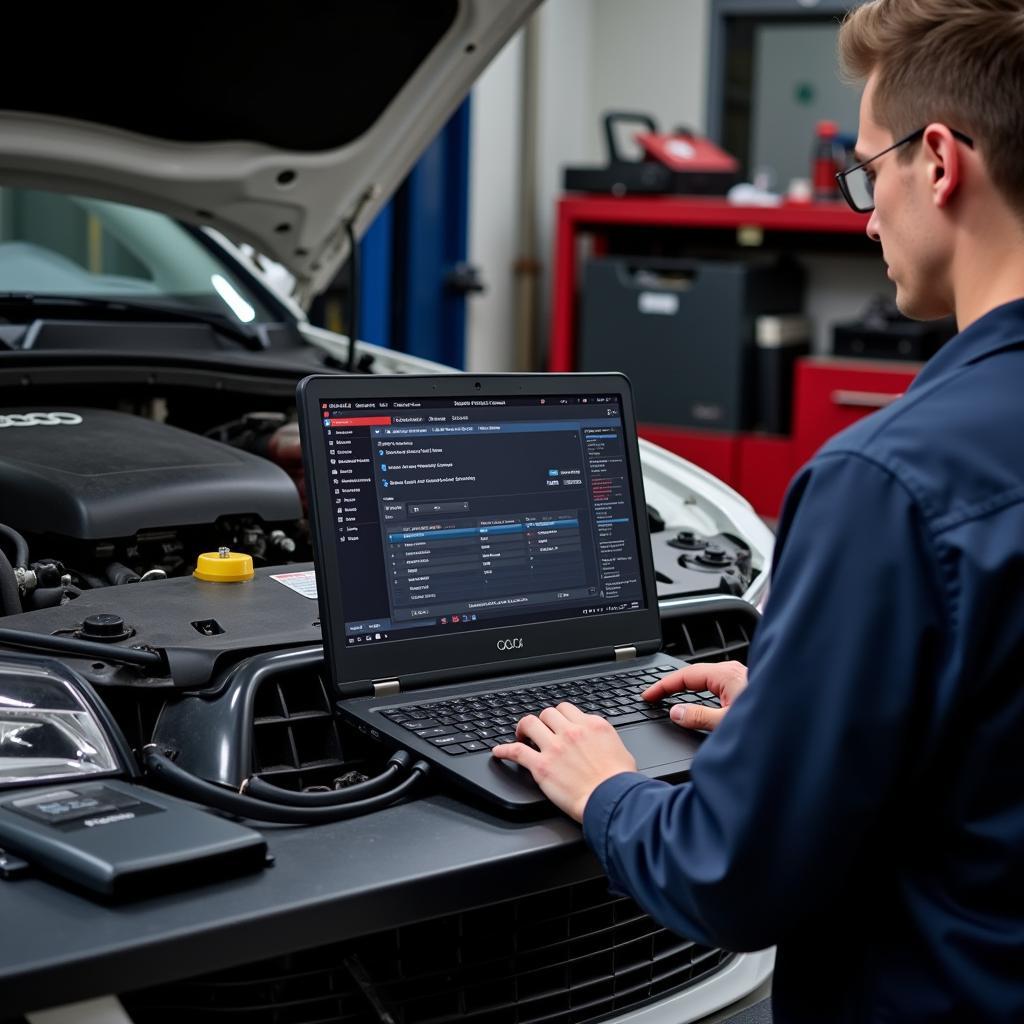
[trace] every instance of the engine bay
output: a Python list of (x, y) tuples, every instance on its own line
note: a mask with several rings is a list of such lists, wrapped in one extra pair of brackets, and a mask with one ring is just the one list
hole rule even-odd
[[(19, 607), (5, 606), (7, 615), (69, 605), (85, 592), (191, 576), (199, 553), (224, 547), (251, 555), (257, 568), (309, 563), (311, 556), (299, 438), (292, 408), (245, 412), (225, 422), (207, 423), (197, 408), (189, 408), (182, 427), (172, 422), (167, 400), (148, 401), (139, 412), (73, 405), (53, 408), (8, 407), (0, 417), (0, 525), (22, 537), (28, 550), (17, 558), (18, 542), (9, 538), (6, 548), (19, 591)], [(710, 593), (743, 594), (754, 576), (749, 549), (738, 537), (670, 525), (660, 509), (649, 508), (660, 600)], [(161, 600), (147, 591), (145, 604)], [(107, 612), (119, 615), (117, 598)], [(57, 628), (81, 628), (63, 620)], [(133, 594), (129, 603), (135, 607), (141, 595)]]
[[(220, 419), (224, 404), (197, 392), (173, 401), (152, 398), (132, 408), (100, 408), (83, 405), (8, 406), (0, 417), (0, 588), (4, 601), (0, 632), (7, 647), (58, 656), (97, 689), (136, 753), (153, 740), (161, 715), (200, 694), (186, 735), (178, 735), (174, 752), (184, 761), (204, 762), (229, 736), (235, 770), (221, 782), (237, 785), (252, 763), (292, 789), (332, 783), (346, 765), (360, 762), (358, 738), (344, 741), (332, 716), (332, 694), (317, 654), (322, 643), (295, 410), (284, 402), (256, 411), (233, 410), (230, 419)], [(688, 656), (701, 651), (714, 656), (750, 639), (744, 632), (728, 638), (718, 625), (701, 641), (663, 609), (701, 597), (740, 600), (757, 574), (748, 545), (735, 535), (666, 522), (672, 513), (649, 505), (659, 599), (662, 603), (666, 651)], [(254, 691), (277, 712), (238, 716), (226, 695), (225, 680), (245, 673), (245, 665), (279, 653), (311, 651), (317, 664), (298, 671), (270, 662), (288, 678)], [(225, 550), (247, 554), (255, 565), (253, 579), (239, 583), (209, 582), (193, 575), (200, 554)], [(250, 732), (261, 719), (279, 724), (258, 730), (270, 747), (249, 755)], [(295, 731), (294, 708), (307, 718)]]

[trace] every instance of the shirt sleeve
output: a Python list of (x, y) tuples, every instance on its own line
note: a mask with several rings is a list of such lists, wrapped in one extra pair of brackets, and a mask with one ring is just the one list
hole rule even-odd
[(628, 892), (657, 921), (696, 940), (736, 950), (763, 948), (778, 942), (808, 914), (836, 894), (919, 756), (928, 716), (918, 714), (940, 669), (949, 618), (939, 571), (925, 523), (911, 494), (886, 468), (856, 453), (830, 452), (815, 459), (793, 482), (781, 520), (770, 599), (750, 653), (749, 686), (699, 752), (688, 784), (672, 786), (629, 772), (614, 777), (597, 788), (586, 805), (583, 830), (616, 891)]

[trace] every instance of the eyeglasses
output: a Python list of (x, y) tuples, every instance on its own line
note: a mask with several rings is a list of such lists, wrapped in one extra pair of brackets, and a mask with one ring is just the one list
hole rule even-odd
[[(875, 209), (874, 190), (875, 179), (873, 173), (866, 168), (883, 155), (897, 148), (921, 138), (927, 128), (923, 127), (902, 138), (868, 159), (835, 175), (840, 190), (845, 200), (854, 211), (862, 213), (869, 213)], [(969, 147), (974, 148), (973, 140), (965, 134), (954, 129), (950, 129), (953, 136)]]

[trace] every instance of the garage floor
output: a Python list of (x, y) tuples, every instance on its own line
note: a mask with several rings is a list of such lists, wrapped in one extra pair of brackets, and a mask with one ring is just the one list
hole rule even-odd
[(772, 1024), (771, 1004), (770, 999), (765, 999), (735, 1016), (727, 1019), (723, 1024)]
[(700, 1024), (772, 1024), (771, 999), (771, 989), (772, 979), (769, 977), (755, 990), (737, 1004), (700, 1020)]

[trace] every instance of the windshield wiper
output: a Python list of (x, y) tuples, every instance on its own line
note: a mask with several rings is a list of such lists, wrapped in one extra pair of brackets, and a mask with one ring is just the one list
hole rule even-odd
[(158, 322), (175, 321), (206, 324), (218, 333), (240, 342), (250, 351), (264, 351), (270, 347), (264, 324), (249, 325), (234, 321), (224, 314), (138, 300), (89, 296), (57, 295), (7, 292), (0, 294), (0, 315), (29, 309), (36, 315), (48, 309), (64, 313), (68, 308), (104, 313), (112, 318)]

